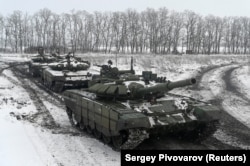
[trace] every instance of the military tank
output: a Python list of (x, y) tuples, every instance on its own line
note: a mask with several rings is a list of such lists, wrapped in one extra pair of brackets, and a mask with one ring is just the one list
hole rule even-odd
[(66, 59), (62, 61), (48, 64), (48, 67), (43, 70), (42, 73), (42, 81), (46, 87), (56, 92), (60, 92), (64, 90), (64, 89), (73, 88), (86, 88), (88, 85), (88, 81), (92, 79), (92, 75), (91, 74), (88, 70), (90, 66), (90, 64), (88, 61), (84, 61), (78, 58), (74, 57), (72, 53), (70, 51), (66, 57)]
[(192, 85), (196, 83), (196, 79), (192, 78), (175, 82), (167, 81), (158, 84), (154, 81), (148, 82), (141, 79), (132, 80), (131, 77), (128, 81), (124, 79), (106, 83), (97, 83), (87, 89), (77, 90), (66, 90), (63, 94), (70, 122), (75, 126), (81, 129), (86, 129), (89, 133), (93, 133), (98, 138), (102, 138), (103, 142), (107, 144), (112, 142), (114, 149), (133, 149), (146, 139), (152, 136), (167, 136), (171, 134), (190, 136), (194, 139), (198, 140), (204, 138), (214, 133), (220, 117), (220, 109), (207, 103), (179, 95), (170, 94), (169, 91), (176, 88)]
[(30, 59), (32, 60), (29, 63), (29, 73), (34, 77), (41, 77), (41, 74), (44, 69), (49, 65), (47, 64), (54, 62), (58, 60), (56, 57), (49, 55), (45, 55), (44, 53), (44, 49), (43, 47), (39, 47), (38, 50), (38, 55)]

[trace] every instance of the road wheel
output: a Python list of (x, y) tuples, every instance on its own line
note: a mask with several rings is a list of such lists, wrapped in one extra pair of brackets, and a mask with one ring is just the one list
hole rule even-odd
[(56, 92), (57, 93), (64, 91), (63, 90), (64, 84), (61, 82), (54, 82), (52, 85), (52, 91)]
[(105, 144), (109, 144), (111, 141), (111, 137), (107, 136), (106, 137), (103, 133), (102, 137), (103, 141)]
[(72, 119), (72, 110), (71, 109), (67, 107), (66, 110), (67, 116), (68, 114), (69, 119)]
[(93, 132), (90, 126), (86, 126), (86, 129), (89, 134), (92, 134)]
[(31, 75), (32, 77), (36, 77), (36, 75), (32, 70)]
[(42, 83), (45, 87), (46, 85), (46, 83), (44, 79), (42, 79)]
[(48, 82), (47, 83), (47, 87), (51, 90), (52, 90), (53, 84), (54, 83)]
[(99, 139), (100, 139), (102, 135), (101, 132), (99, 132), (96, 128), (94, 131), (93, 129), (94, 136)]
[(72, 114), (72, 125), (76, 127), (79, 127), (79, 123), (76, 119), (76, 115), (77, 116), (73, 111)]
[(82, 131), (86, 130), (86, 128), (83, 122), (82, 121), (79, 125), (80, 130)]
[(113, 146), (115, 149), (116, 150), (120, 150), (121, 146), (123, 143), (123, 139), (122, 135), (118, 135), (120, 136), (113, 136), (112, 138), (112, 142)]
[(78, 127), (79, 125), (79, 121), (78, 123), (75, 117), (76, 117), (76, 116), (74, 112), (69, 108), (67, 106), (66, 111), (69, 118), (69, 120), (72, 126)]
[(56, 89), (57, 91), (56, 86), (54, 83), (50, 86), (51, 88), (50, 89), (55, 92), (57, 92)]

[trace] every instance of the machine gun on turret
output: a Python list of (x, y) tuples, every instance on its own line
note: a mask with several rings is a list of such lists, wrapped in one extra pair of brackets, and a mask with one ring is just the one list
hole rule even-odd
[(120, 70), (116, 67), (111, 67), (113, 63), (111, 60), (108, 60), (108, 65), (94, 65), (99, 67), (101, 68), (100, 72), (100, 76), (104, 79), (119, 79), (121, 75), (129, 73), (131, 74), (135, 74), (135, 72), (133, 68), (133, 59), (131, 56), (131, 65), (130, 70)]

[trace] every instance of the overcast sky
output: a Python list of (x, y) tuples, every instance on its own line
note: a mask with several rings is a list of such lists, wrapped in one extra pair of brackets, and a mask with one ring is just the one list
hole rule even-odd
[(5, 16), (12, 13), (14, 10), (18, 10), (32, 14), (38, 11), (43, 8), (47, 8), (56, 13), (69, 13), (72, 9), (79, 10), (85, 10), (91, 13), (95, 11), (101, 11), (99, 12), (110, 11), (124, 11), (129, 8), (135, 9), (140, 12), (148, 8), (153, 8), (157, 9), (163, 7), (165, 7), (170, 10), (178, 11), (191, 10), (195, 12), (204, 16), (211, 14), (217, 16), (246, 16), (250, 17), (250, 0), (0, 0), (0, 14)]

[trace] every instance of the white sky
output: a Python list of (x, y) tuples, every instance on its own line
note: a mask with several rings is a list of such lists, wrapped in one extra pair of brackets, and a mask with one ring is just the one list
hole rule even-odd
[(178, 11), (191, 10), (195, 12), (204, 16), (211, 14), (217, 16), (246, 16), (250, 17), (250, 0), (0, 0), (0, 14), (5, 16), (12, 13), (14, 10), (18, 10), (32, 14), (36, 12), (45, 7), (58, 14), (63, 13), (69, 13), (72, 9), (79, 10), (85, 10), (88, 12), (101, 11), (99, 12), (110, 11), (124, 11), (129, 8), (135, 9), (138, 11), (142, 11), (149, 7), (157, 9), (163, 7), (165, 7), (170, 10)]

